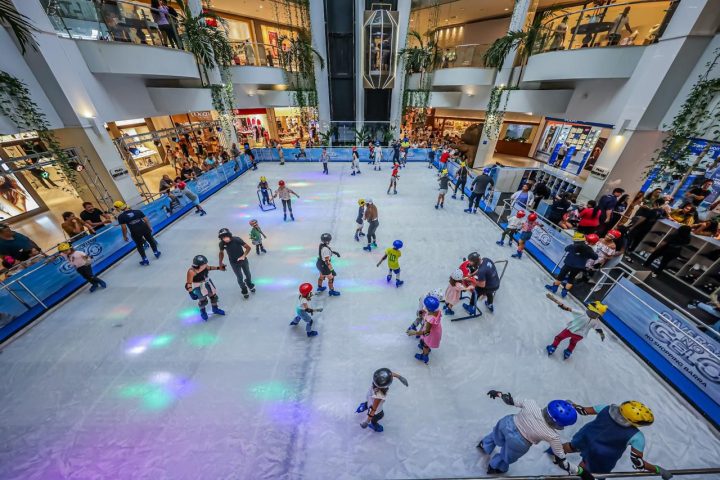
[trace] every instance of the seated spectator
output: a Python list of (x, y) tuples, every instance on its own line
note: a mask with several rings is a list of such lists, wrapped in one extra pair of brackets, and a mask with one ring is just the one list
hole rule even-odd
[(112, 223), (112, 216), (107, 213), (102, 211), (97, 208), (90, 202), (83, 202), (83, 210), (80, 214), (80, 218), (88, 225), (97, 232), (102, 228)]
[(670, 213), (668, 218), (682, 225), (692, 226), (695, 222), (697, 218), (696, 215), (696, 210), (693, 204), (688, 202), (688, 203), (683, 204), (681, 208), (673, 209)]
[(195, 170), (190, 164), (189, 162), (184, 162), (182, 168), (180, 172), (180, 176), (182, 180), (187, 182), (187, 181), (195, 179), (196, 175)]
[(86, 229), (91, 234), (95, 233), (94, 229), (88, 225), (83, 221), (75, 216), (75, 214), (71, 212), (65, 212), (62, 214), (64, 222), (60, 225), (70, 239), (76, 238), (80, 238), (86, 235)]
[(40, 247), (33, 241), (27, 237), (17, 232), (15, 232), (6, 224), (0, 223), (0, 256), (10, 256), (19, 261), (24, 261), (35, 256), (42, 254)]
[(698, 223), (692, 226), (692, 233), (696, 235), (703, 236), (716, 237), (718, 234), (718, 217), (711, 218), (712, 219)]

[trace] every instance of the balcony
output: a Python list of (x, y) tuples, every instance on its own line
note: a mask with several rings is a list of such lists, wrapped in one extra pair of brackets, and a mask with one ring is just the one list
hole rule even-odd
[(287, 83), (286, 75), (284, 66), (287, 62), (281, 56), (285, 53), (282, 49), (269, 44), (246, 42), (231, 42), (233, 53), (233, 64), (231, 71), (234, 84), (254, 87), (258, 89), (285, 87)]
[[(464, 87), (473, 87), (492, 86), (495, 78), (496, 69), (485, 67), (483, 57), (489, 45), (485, 44), (467, 44), (442, 48), (438, 55), (431, 78), (431, 88), (441, 90), (457, 91)], [(413, 73), (408, 80), (408, 88), (413, 89), (420, 88), (421, 73)]]

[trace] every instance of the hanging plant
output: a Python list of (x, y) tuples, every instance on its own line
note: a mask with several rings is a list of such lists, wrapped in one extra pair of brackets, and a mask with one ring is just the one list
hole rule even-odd
[[(419, 109), (419, 114), (416, 118), (419, 123), (424, 123), (429, 103), (432, 86), (432, 73), (439, 60), (439, 51), (436, 39), (436, 31), (434, 27), (423, 36), (418, 31), (408, 31), (408, 38), (414, 41), (418, 45), (401, 49), (398, 54), (405, 62), (405, 74), (402, 99), (402, 116), (405, 117), (410, 108)], [(413, 74), (420, 74), (418, 89), (407, 89), (408, 77)]]
[[(498, 138), (503, 121), (509, 99), (510, 91), (517, 88), (500, 85), (494, 87), (491, 91), (489, 100), (486, 109), (486, 115), (483, 130), (483, 134), (490, 140), (494, 140)], [(508, 92), (505, 95), (503, 101), (503, 93)]]
[(9, 27), (12, 31), (17, 39), (21, 49), (21, 53), (25, 55), (28, 45), (35, 49), (36, 47), (32, 32), (34, 28), (27, 17), (16, 10), (11, 0), (0, 0), (0, 25)]

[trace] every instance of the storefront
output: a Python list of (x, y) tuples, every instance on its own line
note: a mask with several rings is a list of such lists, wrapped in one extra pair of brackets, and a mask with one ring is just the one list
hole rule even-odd
[(261, 108), (259, 109), (233, 109), (233, 124), (235, 128), (238, 140), (242, 143), (248, 142), (253, 147), (264, 147), (269, 145), (269, 141), (272, 137), (272, 133), (270, 129), (270, 122), (268, 118), (268, 110)]
[(600, 155), (607, 140), (612, 131), (612, 125), (607, 125), (584, 122), (570, 122), (560, 119), (547, 118), (545, 126), (536, 151), (534, 155), (535, 159), (574, 175), (579, 175), (583, 169), (590, 170)]
[(275, 124), (277, 131), (277, 137), (282, 144), (286, 145), (290, 145), (299, 139), (307, 139), (309, 134), (318, 132), (318, 125), (316, 120), (310, 120), (309, 125), (303, 125), (300, 109), (296, 107), (280, 107), (272, 109), (275, 120)]
[(532, 144), (539, 127), (538, 123), (511, 121), (505, 121), (501, 127), (495, 151), (499, 153), (516, 156), (527, 157), (529, 156)]

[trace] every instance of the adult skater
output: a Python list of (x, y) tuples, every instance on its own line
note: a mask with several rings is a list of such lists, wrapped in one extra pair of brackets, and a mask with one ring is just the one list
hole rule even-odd
[(564, 304), (550, 293), (546, 296), (563, 310), (572, 313), (573, 317), (571, 321), (567, 323), (566, 328), (562, 330), (546, 348), (548, 356), (552, 355), (563, 340), (569, 339), (569, 347), (563, 351), (563, 359), (567, 360), (572, 354), (577, 344), (586, 337), (590, 329), (594, 329), (598, 334), (603, 342), (605, 338), (605, 335), (598, 320), (607, 310), (607, 306), (598, 301), (588, 304), (585, 311), (574, 309), (569, 306)]
[(441, 301), (438, 297), (427, 295), (423, 301), (424, 309), (422, 320), (422, 327), (418, 330), (409, 330), (406, 332), (408, 336), (420, 336), (420, 341), (418, 345), (422, 352), (414, 355), (416, 359), (427, 364), (429, 361), (429, 355), (432, 349), (439, 348), (442, 336), (442, 324), (441, 326), (442, 315), (440, 308)]
[(314, 321), (311, 315), (315, 312), (322, 312), (323, 308), (311, 308), (310, 304), (313, 294), (313, 286), (309, 283), (304, 283), (299, 286), (299, 294), (298, 303), (296, 307), (296, 315), (290, 323), (291, 326), (295, 326), (302, 320), (306, 322), (306, 333), (307, 337), (317, 336), (318, 332), (312, 329)]
[(561, 293), (561, 297), (566, 297), (569, 291), (572, 289), (575, 277), (584, 271), (588, 260), (595, 260), (599, 257), (592, 248), (599, 240), (598, 236), (593, 233), (583, 237), (583, 241), (577, 241), (565, 247), (566, 254), (563, 266), (556, 277), (555, 281), (551, 284), (545, 285), (545, 288), (555, 294), (561, 284), (563, 286)]
[(399, 140), (394, 140), (392, 144), (393, 153), (393, 157), (392, 159), (394, 164), (400, 164), (400, 158), (401, 148)]
[(250, 147), (249, 142), (245, 142), (244, 145), (244, 153), (246, 157), (246, 159), (249, 159), (249, 162), (252, 168), (252, 170), (257, 170), (257, 165), (255, 161), (255, 156)]
[(549, 443), (552, 451), (557, 458), (556, 463), (572, 475), (580, 475), (583, 480), (590, 480), (595, 478), (580, 467), (575, 467), (566, 460), (562, 442), (557, 431), (577, 423), (577, 413), (572, 405), (566, 400), (553, 400), (541, 409), (535, 401), (527, 399), (519, 400), (514, 399), (510, 393), (505, 393), (495, 390), (490, 390), (487, 395), (492, 399), (500, 398), (508, 405), (518, 407), (520, 412), (513, 415), (508, 415), (499, 420), (492, 431), (481, 440), (477, 447), (490, 456), (497, 447), (501, 448), (499, 452), (492, 456), (489, 462), (487, 473), (492, 475), (508, 472), (510, 465), (518, 460), (529, 450), (532, 445), (545, 441)]
[(328, 165), (329, 158), (329, 154), (327, 150), (327, 147), (323, 147), (321, 155), (321, 161), (323, 164), (323, 171), (322, 173), (327, 175), (329, 174)]
[(374, 155), (373, 170), (377, 171), (381, 170), (382, 152), (382, 147), (380, 146), (380, 142), (376, 142), (374, 151)]
[(468, 170), (464, 161), (461, 161), (458, 169), (455, 174), (456, 180), (454, 191), (452, 198), (455, 199), (459, 188), (461, 195), (460, 201), (464, 200), (464, 190), (466, 186), (468, 174)]
[(504, 242), (506, 235), (509, 239), (509, 246), (511, 247), (513, 242), (514, 236), (521, 228), (523, 223), (523, 219), (525, 216), (525, 210), (518, 210), (515, 216), (508, 218), (508, 222), (506, 228), (504, 229), (500, 240), (495, 243), (501, 246), (504, 246)]
[(388, 274), (386, 277), (387, 283), (390, 283), (392, 279), (392, 274), (395, 273), (396, 280), (395, 284), (397, 288), (405, 282), (400, 279), (400, 270), (399, 259), (402, 254), (401, 250), (403, 246), (403, 242), (400, 240), (394, 240), (392, 247), (387, 248), (384, 255), (377, 264), (378, 268), (382, 262), (387, 259), (388, 269)]
[(172, 190), (172, 194), (179, 198), (181, 196), (183, 196), (189, 200), (195, 207), (195, 212), (201, 216), (208, 214), (203, 208), (200, 203), (199, 197), (189, 188), (187, 188), (187, 184), (178, 178), (175, 179), (175, 183), (176, 189)]
[(115, 201), (114, 206), (121, 211), (117, 218), (118, 222), (121, 226), (123, 239), (126, 243), (128, 240), (128, 229), (135, 244), (137, 250), (141, 257), (140, 265), (146, 266), (150, 264), (146, 256), (144, 245), (146, 241), (150, 246), (156, 258), (160, 258), (161, 252), (157, 249), (157, 244), (152, 234), (152, 227), (148, 219), (141, 210), (132, 210), (123, 201)]
[(92, 261), (89, 255), (83, 251), (75, 250), (68, 241), (58, 244), (58, 251), (65, 260), (76, 269), (77, 273), (81, 275), (87, 282), (91, 284), (89, 291), (91, 293), (97, 290), (98, 287), (105, 289), (108, 285), (93, 273), (92, 266)]
[(500, 278), (495, 265), (490, 259), (482, 257), (479, 263), (473, 274), (474, 291), (468, 304), (463, 304), (463, 308), (467, 311), (469, 315), (482, 315), (482, 313), (477, 307), (477, 302), (480, 298), (485, 297), (484, 303), (490, 312), (494, 312), (494, 295), (500, 286)]
[(646, 461), (643, 457), (645, 446), (645, 436), (638, 428), (651, 425), (654, 421), (653, 411), (639, 401), (626, 401), (619, 405), (595, 405), (591, 407), (586, 407), (573, 403), (575, 409), (581, 416), (596, 415), (595, 419), (581, 428), (573, 437), (571, 442), (563, 444), (565, 453), (579, 452), (583, 460), (579, 466), (595, 474), (601, 474), (610, 473), (617, 464), (629, 444), (631, 461), (634, 469), (660, 475), (663, 480), (673, 479), (672, 473), (661, 467)]
[[(333, 237), (328, 233), (323, 233), (321, 236), (321, 242), (318, 249), (318, 257), (316, 262), (316, 266), (320, 274), (318, 280), (317, 293), (320, 293), (329, 288), (328, 294), (331, 296), (338, 296), (341, 294), (334, 289), (334, 279), (336, 274), (331, 261), (333, 255), (340, 257), (340, 253), (333, 251), (330, 247), (330, 243)], [(328, 287), (323, 286), (324, 281), (327, 277), (328, 283)]]
[(209, 271), (216, 270), (225, 271), (225, 267), (222, 263), (222, 257), (219, 266), (209, 266), (207, 258), (202, 255), (196, 255), (193, 259), (191, 267), (187, 270), (185, 288), (192, 299), (197, 301), (201, 316), (204, 321), (208, 321), (208, 315), (206, 308), (209, 299), (213, 313), (219, 315), (225, 315), (224, 311), (218, 307), (218, 296), (213, 282), (209, 277)]
[(472, 182), (471, 185), (472, 192), (469, 198), (469, 202), (468, 209), (463, 210), (467, 213), (476, 213), (481, 199), (486, 195), (486, 191), (489, 185), (494, 187), (494, 181), (489, 174), (490, 170), (485, 168), (482, 174), (477, 176)]
[(362, 232), (364, 221), (365, 204), (366, 204), (365, 200), (361, 198), (362, 199), (358, 199), (358, 213), (356, 219), (356, 223), (357, 225), (355, 235), (354, 237), (356, 241), (360, 242), (360, 237), (366, 235)]
[(383, 426), (378, 423), (384, 416), (384, 412), (383, 407), (393, 378), (397, 378), (403, 385), (408, 386), (407, 380), (401, 375), (386, 368), (382, 368), (375, 371), (373, 375), (373, 380), (366, 397), (366, 401), (361, 403), (356, 409), (356, 413), (368, 412), (365, 420), (360, 424), (363, 429), (369, 427), (374, 431), (379, 433), (384, 430)]
[(367, 239), (368, 245), (362, 248), (369, 252), (373, 248), (377, 247), (376, 238), (376, 231), (379, 225), (378, 214), (378, 209), (374, 204), (372, 199), (368, 198), (366, 201), (366, 205), (364, 219), (368, 222)]
[(284, 220), (285, 222), (287, 219), (287, 214), (289, 210), (291, 220), (295, 221), (292, 209), (291, 195), (295, 195), (296, 198), (301, 198), (294, 191), (287, 187), (284, 180), (280, 180), (278, 183), (278, 188), (273, 195), (273, 199), (278, 197), (281, 199), (283, 208)]
[(266, 205), (270, 204), (269, 189), (269, 185), (267, 180), (265, 176), (261, 176), (258, 184), (257, 189), (260, 194), (262, 204)]
[(358, 146), (353, 146), (352, 149), (352, 154), (351, 167), (352, 171), (351, 175), (354, 176), (361, 173), (359, 166), (359, 153), (357, 147)]
[(223, 262), (225, 253), (227, 252), (230, 265), (235, 274), (244, 299), (249, 299), (248, 289), (255, 294), (255, 286), (252, 282), (247, 256), (251, 250), (250, 246), (239, 237), (235, 236), (226, 228), (221, 228), (218, 233), (219, 243), (219, 266), (224, 268), (225, 266)]
[(444, 199), (446, 194), (447, 194), (449, 182), (449, 178), (447, 169), (443, 169), (438, 180), (439, 186), (439, 190), (437, 199), (435, 209), (444, 208)]
[(389, 195), (392, 188), (393, 194), (397, 195), (397, 182), (399, 178), (399, 170), (400, 166), (398, 163), (394, 163), (391, 175), (389, 186), (387, 190), (387, 194)]
[(427, 154), (428, 156), (428, 169), (432, 169), (434, 165), (435, 157), (436, 154), (434, 148), (431, 147)]

